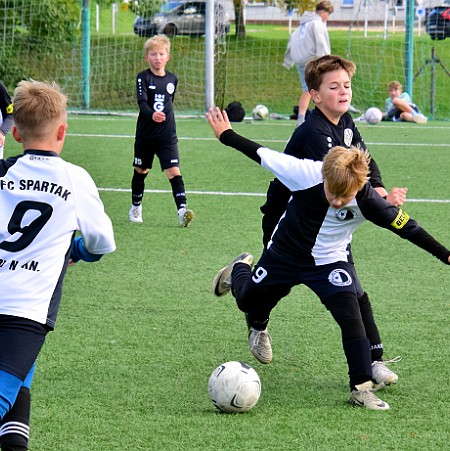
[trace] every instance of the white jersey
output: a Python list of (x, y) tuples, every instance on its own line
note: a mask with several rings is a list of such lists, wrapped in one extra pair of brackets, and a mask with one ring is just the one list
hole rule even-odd
[(112, 224), (105, 212), (96, 187), (90, 175), (82, 168), (66, 162), (55, 153), (51, 152), (28, 150), (23, 155), (0, 161), (0, 314), (24, 317), (54, 328), (61, 297), (62, 283), (70, 254), (70, 250), (75, 231), (81, 232), (86, 249), (93, 254), (105, 254), (115, 251), (115, 244)]

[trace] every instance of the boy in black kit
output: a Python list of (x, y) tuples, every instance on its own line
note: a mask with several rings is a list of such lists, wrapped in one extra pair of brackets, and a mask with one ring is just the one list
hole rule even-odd
[(253, 270), (253, 257), (246, 252), (218, 272), (213, 282), (213, 291), (219, 297), (231, 291), (239, 308), (249, 318), (250, 336), (251, 353), (262, 363), (268, 363), (273, 359), (267, 327), (271, 312), (282, 298), (286, 297), (294, 286), (302, 284), (314, 291), (340, 327), (343, 350), (347, 361), (352, 404), (372, 410), (387, 410), (390, 406), (376, 396), (375, 392), (387, 384), (383, 381), (375, 384), (370, 342), (364, 318), (365, 303), (358, 297), (354, 270), (346, 250), (356, 228), (367, 220), (394, 233), (430, 253), (446, 264), (450, 266), (450, 251), (438, 242), (404, 211), (383, 199), (369, 183), (370, 157), (366, 150), (333, 146), (322, 161), (298, 158), (271, 150), (239, 135), (232, 130), (226, 114), (217, 108), (209, 111), (207, 118), (216, 136), (222, 144), (232, 147), (273, 173), (292, 193), (287, 209)]
[[(355, 147), (364, 150), (368, 150), (348, 111), (352, 98), (351, 80), (356, 70), (354, 63), (337, 55), (326, 55), (309, 62), (305, 69), (305, 77), (315, 108), (304, 123), (297, 127), (284, 149), (284, 153), (301, 159), (305, 158), (321, 162), (331, 148), (338, 146), (349, 149)], [(359, 304), (360, 304), (367, 335), (370, 341), (374, 382), (386, 385), (396, 383), (399, 377), (387, 366), (391, 361), (383, 361), (383, 345), (373, 313), (369, 296), (360, 283), (354, 266), (352, 252), (349, 244), (348, 257)], [(260, 208), (263, 214), (262, 225), (264, 246), (267, 247), (292, 195), (291, 191), (276, 177), (269, 185), (266, 203)], [(369, 162), (370, 184), (379, 195), (395, 206), (401, 206), (406, 199), (407, 188), (394, 188), (388, 193), (383, 184), (381, 174), (375, 161), (372, 157)]]
[(193, 211), (188, 209), (183, 179), (179, 167), (179, 154), (173, 105), (173, 101), (178, 82), (177, 77), (164, 69), (170, 58), (170, 41), (165, 35), (157, 35), (147, 40), (144, 45), (145, 59), (149, 65), (149, 69), (140, 72), (137, 77), (137, 99), (139, 108), (134, 149), (134, 172), (131, 183), (132, 193), (132, 205), (129, 212), (129, 217), (132, 222), (142, 223), (142, 201), (145, 185), (145, 179), (152, 166), (155, 154), (158, 158), (162, 169), (171, 183), (173, 196), (178, 210), (178, 219), (180, 227), (188, 227), (194, 216)]

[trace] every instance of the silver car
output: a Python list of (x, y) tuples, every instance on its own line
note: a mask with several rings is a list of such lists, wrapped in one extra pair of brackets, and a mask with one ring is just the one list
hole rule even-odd
[[(187, 1), (179, 4), (167, 12), (158, 13), (154, 17), (147, 19), (138, 16), (134, 23), (134, 33), (140, 36), (152, 36), (156, 34), (162, 33), (168, 36), (181, 35), (200, 36), (205, 34), (205, 23), (206, 1)], [(222, 6), (215, 4), (215, 24), (216, 28), (215, 33), (220, 35), (227, 34), (230, 30), (230, 22), (228, 14), (224, 10)]]

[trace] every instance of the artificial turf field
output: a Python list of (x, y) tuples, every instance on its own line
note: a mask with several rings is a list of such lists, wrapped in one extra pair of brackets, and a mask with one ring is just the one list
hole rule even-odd
[[(169, 184), (157, 165), (147, 178), (143, 209), (144, 224), (129, 223), (131, 167), (135, 117), (71, 115), (63, 158), (86, 168), (94, 178), (115, 230), (117, 251), (94, 264), (80, 263), (68, 269), (57, 327), (49, 336), (38, 361), (33, 388), (30, 450), (161, 450), (351, 450), (445, 450), (450, 442), (449, 412), (450, 268), (408, 242), (367, 222), (354, 234), (353, 249), (360, 278), (370, 296), (385, 348), (385, 359), (401, 355), (403, 360), (391, 367), (399, 376), (399, 383), (378, 393), (392, 408), (387, 412), (374, 412), (349, 406), (347, 370), (338, 327), (317, 298), (304, 287), (296, 287), (273, 311), (270, 325), (274, 356), (272, 364), (261, 366), (248, 351), (245, 322), (230, 295), (216, 299), (209, 290), (215, 272), (245, 250), (258, 258), (262, 250), (259, 208), (272, 175), (244, 156), (218, 142), (204, 119), (177, 119), (182, 171), (187, 189), (189, 206), (197, 214), (190, 228), (179, 229)], [(409, 187), (405, 211), (449, 248), (450, 242), (450, 122), (430, 122), (426, 125), (402, 124), (362, 125), (358, 126), (382, 172), (386, 187)], [(262, 394), (258, 405), (249, 413), (238, 415), (219, 414), (208, 399), (207, 380), (216, 366), (227, 360), (240, 360), (254, 366), (262, 381)], [(236, 123), (234, 128), (245, 136), (280, 151), (294, 129), (293, 120)], [(22, 151), (9, 135), (5, 150), (6, 157)]]

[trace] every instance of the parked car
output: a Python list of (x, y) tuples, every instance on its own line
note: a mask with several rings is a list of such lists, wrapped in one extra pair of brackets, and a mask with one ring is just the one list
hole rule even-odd
[[(140, 36), (152, 36), (156, 34), (162, 33), (168, 36), (181, 35), (200, 36), (205, 34), (205, 22), (206, 2), (201, 0), (196, 1), (187, 1), (175, 6), (167, 12), (161, 12), (150, 18), (136, 17), (134, 24), (134, 33)], [(230, 32), (230, 22), (229, 17), (221, 5), (215, 4), (215, 18), (216, 28), (215, 33), (221, 35)]]
[(433, 40), (442, 40), (450, 36), (450, 0), (446, 0), (442, 5), (431, 8), (426, 11), (426, 30), (427, 32)]

